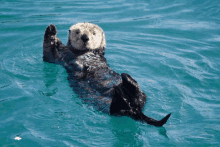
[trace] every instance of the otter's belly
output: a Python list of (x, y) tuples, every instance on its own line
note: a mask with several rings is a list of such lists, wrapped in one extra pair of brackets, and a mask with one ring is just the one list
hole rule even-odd
[(120, 75), (108, 67), (106, 63), (104, 62), (97, 62), (97, 58), (95, 63), (91, 61), (93, 60), (82, 60), (76, 59), (69, 62), (70, 63), (65, 63), (64, 67), (66, 68), (69, 76), (68, 77), (69, 83), (70, 81), (70, 86), (72, 87), (76, 94), (88, 104), (92, 106), (96, 109), (103, 112), (108, 113), (110, 112), (110, 106), (113, 98), (114, 90), (114, 86), (116, 86), (122, 83), (122, 79)]
[(106, 69), (101, 69), (97, 71), (96, 71), (93, 73), (88, 74), (86, 78), (90, 81), (90, 86), (94, 88), (95, 89), (96, 89), (101, 92), (104, 92), (111, 89), (115, 86), (118, 86), (121, 82), (122, 84), (122, 79), (120, 75), (114, 71), (108, 68)]

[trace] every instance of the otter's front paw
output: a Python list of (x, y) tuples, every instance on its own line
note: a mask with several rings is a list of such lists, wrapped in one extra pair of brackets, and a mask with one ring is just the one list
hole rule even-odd
[(56, 36), (57, 34), (57, 30), (55, 26), (55, 25), (52, 24), (50, 25), (46, 28), (44, 37), (43, 50), (43, 57), (44, 61), (49, 62), (54, 62), (58, 55), (56, 54), (58, 54), (56, 49), (57, 47), (57, 40), (58, 40)]
[(57, 30), (55, 25), (53, 24), (50, 25), (46, 28), (44, 38), (47, 39), (55, 39), (56, 38)]

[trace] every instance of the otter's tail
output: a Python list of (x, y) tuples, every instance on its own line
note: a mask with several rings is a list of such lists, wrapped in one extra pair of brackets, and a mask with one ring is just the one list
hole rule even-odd
[(167, 121), (171, 115), (171, 113), (170, 113), (164, 117), (164, 118), (160, 120), (156, 120), (145, 115), (146, 114), (140, 113), (139, 116), (141, 120), (142, 121), (146, 122), (148, 124), (153, 125), (157, 127), (160, 127), (164, 125)]

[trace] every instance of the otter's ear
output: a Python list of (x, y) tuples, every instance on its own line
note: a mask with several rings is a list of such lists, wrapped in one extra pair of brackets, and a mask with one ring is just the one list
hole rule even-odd
[(72, 30), (69, 30), (68, 38), (69, 36), (70, 38)]
[(102, 33), (102, 38), (101, 47), (102, 47), (106, 48), (106, 44), (105, 35), (103, 31)]
[(68, 39), (67, 45), (69, 46), (71, 43), (70, 42), (70, 38), (71, 30), (69, 30)]

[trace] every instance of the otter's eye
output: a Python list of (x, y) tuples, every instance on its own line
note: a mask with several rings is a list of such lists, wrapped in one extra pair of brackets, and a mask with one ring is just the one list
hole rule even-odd
[(96, 35), (95, 31), (94, 33), (93, 31), (93, 35)]
[(76, 34), (79, 34), (81, 32), (78, 30), (76, 30)]

